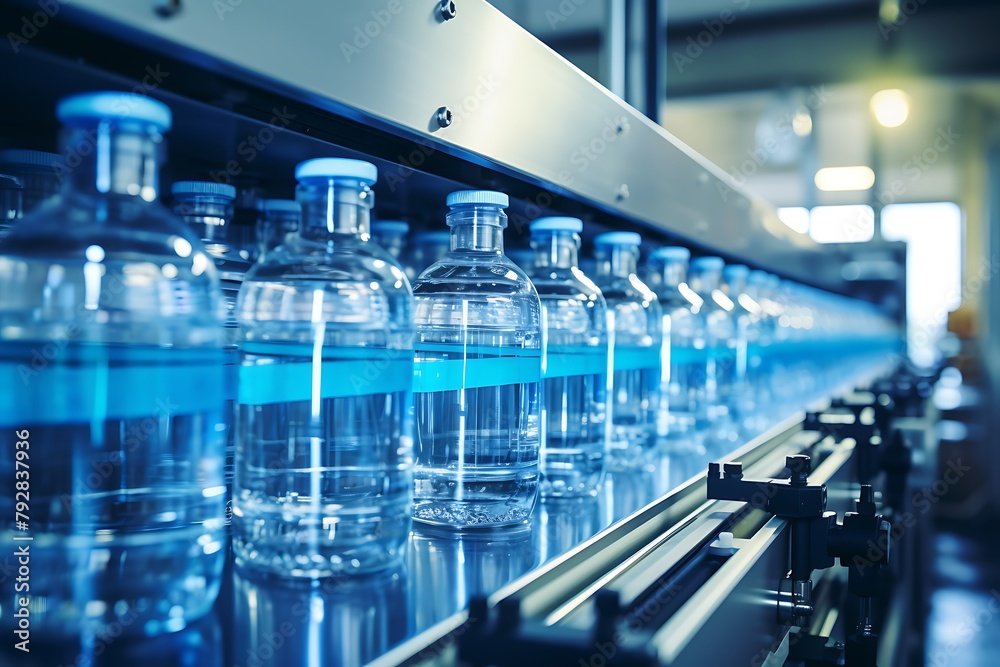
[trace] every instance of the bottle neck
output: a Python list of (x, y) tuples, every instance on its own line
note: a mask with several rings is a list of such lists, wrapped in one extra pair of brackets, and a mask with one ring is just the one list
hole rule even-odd
[(721, 273), (716, 271), (699, 271), (689, 275), (689, 285), (693, 291), (701, 295), (709, 294), (720, 287), (721, 281)]
[(158, 197), (159, 170), (164, 142), (163, 136), (156, 132), (104, 122), (89, 128), (67, 128), (65, 136), (65, 152), (62, 165), (57, 163), (56, 167), (65, 166), (68, 176), (63, 183), (63, 189), (93, 195), (119, 195), (149, 202), (155, 201)]
[(503, 231), (506, 224), (506, 215), (499, 207), (477, 206), (461, 206), (453, 209), (446, 216), (447, 223), (450, 227), (450, 250), (455, 251), (470, 251), (503, 254)]
[(183, 220), (198, 236), (201, 240), (207, 243), (226, 243), (230, 238), (232, 214), (231, 205), (228, 200), (207, 196), (203, 197), (175, 198), (174, 213), (180, 216)]
[(685, 281), (687, 276), (687, 267), (686, 262), (667, 260), (663, 265), (660, 272), (662, 277), (662, 283), (666, 286), (675, 288)]
[(723, 286), (723, 290), (727, 295), (734, 299), (740, 294), (745, 293), (748, 288), (747, 283), (745, 278), (731, 278), (725, 282)]
[(597, 276), (612, 276), (626, 278), (637, 273), (638, 249), (632, 246), (610, 246), (602, 249), (597, 266)]
[(370, 232), (370, 211), (373, 205), (373, 194), (368, 187), (355, 183), (344, 183), (325, 179), (311, 179), (299, 184), (296, 194), (302, 208), (300, 234), (304, 239), (323, 240), (336, 235), (368, 236)]
[(579, 238), (574, 232), (557, 231), (534, 234), (531, 239), (531, 245), (534, 252), (534, 266), (538, 268), (559, 268), (568, 269), (578, 266)]

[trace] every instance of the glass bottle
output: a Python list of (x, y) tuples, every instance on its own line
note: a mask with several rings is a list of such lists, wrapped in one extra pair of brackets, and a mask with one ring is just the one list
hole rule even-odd
[(613, 426), (610, 447), (610, 469), (625, 470), (644, 464), (648, 450), (655, 444), (661, 372), (662, 310), (655, 293), (636, 276), (641, 236), (632, 232), (609, 232), (595, 238), (596, 271), (595, 282), (601, 290), (614, 318), (613, 372), (610, 399)]
[(257, 262), (262, 261), (266, 254), (284, 242), (287, 235), (298, 231), (301, 223), (302, 206), (297, 200), (275, 199), (262, 199), (257, 203), (258, 215), (256, 226), (257, 248)]
[(539, 297), (528, 277), (503, 254), (503, 232), (507, 224), (507, 195), (489, 191), (460, 191), (449, 194), (447, 221), (451, 236), (449, 253), (425, 270), (415, 282), (415, 361), (414, 398), (417, 427), (414, 518), (424, 522), (453, 527), (509, 525), (524, 522), (531, 514), (537, 495), (539, 447), (539, 392), (541, 337)]
[(695, 366), (697, 362), (694, 345), (695, 331), (694, 312), (702, 300), (685, 283), (690, 253), (688, 249), (676, 246), (666, 246), (654, 250), (649, 261), (649, 272), (657, 277), (652, 283), (661, 307), (661, 357), (660, 400), (657, 423), (657, 435), (666, 451), (698, 452), (704, 449), (695, 431), (694, 392), (692, 381), (697, 374)]
[(399, 262), (401, 262), (404, 249), (406, 236), (409, 232), (409, 225), (406, 221), (390, 220), (379, 220), (372, 223), (371, 228), (372, 240), (383, 248)]
[(542, 307), (542, 407), (541, 417), (542, 445), (541, 453), (542, 495), (550, 497), (576, 497), (596, 495), (603, 482), (610, 427), (607, 399), (609, 358), (607, 305), (600, 290), (578, 267), (578, 252), (583, 224), (578, 218), (547, 217), (534, 220), (530, 225), (534, 262), (529, 275), (539, 294)]
[(369, 240), (369, 222), (377, 171), (372, 163), (323, 157), (303, 162), (296, 168), (297, 198), (302, 207), (302, 227), (248, 271), (239, 295), (240, 347), (239, 412), (232, 544), (237, 563), (261, 571), (293, 577), (317, 577), (381, 569), (398, 562), (409, 530), (412, 486), (412, 438), (410, 396), (413, 374), (412, 337), (412, 292), (401, 268), (387, 252)]
[(702, 301), (696, 309), (694, 347), (699, 358), (694, 368), (696, 373), (692, 380), (695, 407), (696, 429), (703, 435), (706, 448), (713, 454), (725, 455), (736, 445), (737, 437), (733, 406), (737, 383), (738, 351), (736, 323), (732, 314), (733, 303), (720, 291), (724, 261), (717, 257), (700, 257), (689, 262), (688, 283), (691, 289)]
[[(0, 246), (0, 360), (5, 398), (0, 404), (0, 447), (9, 454), (0, 461), (2, 523), (0, 538), (10, 545), (20, 536), (32, 536), (30, 594), (16, 595), (12, 585), (0, 599), (0, 622), (11, 626), (28, 600), (32, 631), (40, 635), (91, 636), (116, 623), (125, 634), (150, 635), (180, 629), (209, 610), (217, 594), (225, 557), (223, 399), (224, 384), (220, 290), (215, 268), (195, 235), (158, 203), (159, 169), (172, 114), (166, 106), (145, 96), (117, 92), (80, 94), (61, 100), (56, 112), (64, 127), (65, 163), (74, 165), (64, 176), (60, 194), (20, 222)], [(15, 524), (15, 510), (29, 515)]]

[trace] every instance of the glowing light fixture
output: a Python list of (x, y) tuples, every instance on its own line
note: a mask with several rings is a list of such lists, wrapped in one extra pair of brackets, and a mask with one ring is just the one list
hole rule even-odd
[(819, 169), (816, 173), (814, 180), (816, 187), (823, 191), (853, 191), (866, 190), (874, 186), (875, 175), (872, 169), (866, 166), (847, 166), (845, 167), (831, 167)]
[(909, 111), (909, 101), (907, 96), (903, 91), (896, 89), (880, 90), (872, 96), (870, 103), (871, 109), (878, 122), (885, 127), (892, 128), (902, 125), (908, 117)]

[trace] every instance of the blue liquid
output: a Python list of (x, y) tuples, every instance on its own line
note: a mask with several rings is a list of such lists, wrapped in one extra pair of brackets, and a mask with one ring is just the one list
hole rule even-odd
[(322, 356), (314, 364), (309, 345), (245, 343), (241, 348), (242, 364), (240, 368), (238, 464), (234, 511), (241, 520), (233, 524), (233, 547), (238, 562), (252, 561), (254, 567), (280, 574), (315, 577), (380, 569), (397, 561), (409, 530), (410, 451), (409, 401), (413, 370), (410, 350), (321, 347)]
[(609, 399), (612, 403), (613, 425), (609, 449), (609, 464), (613, 470), (625, 470), (643, 462), (644, 455), (654, 440), (656, 416), (659, 401), (660, 367), (660, 349), (653, 347), (623, 346), (614, 347), (614, 363), (613, 392)]
[(480, 525), (491, 526), (518, 523), (527, 519), (534, 505), (538, 479), (539, 431), (535, 419), (538, 396), (538, 349), (480, 347), (438, 343), (416, 345), (414, 396), (417, 426), (414, 517), (430, 524), (470, 526)]
[[(30, 545), (32, 629), (40, 634), (99, 633), (109, 624), (118, 623), (125, 634), (154, 634), (182, 629), (189, 619), (205, 614), (217, 595), (225, 555), (222, 378), (221, 353), (213, 351), (95, 345), (50, 341), (43, 344), (6, 344), (0, 357), (0, 446), (9, 456), (0, 457), (0, 511), (4, 518), (0, 538), (7, 544)], [(28, 430), (28, 477), (28, 497), (17, 497), (15, 451), (18, 431)], [(0, 601), (0, 617), (10, 626), (18, 595), (11, 584)], [(16, 530), (15, 501), (25, 499), (30, 508), (27, 531)], [(32, 542), (14, 542), (14, 537), (32, 536)]]
[(574, 348), (566, 346), (554, 346), (549, 348), (543, 363), (542, 393), (543, 397), (541, 421), (543, 438), (542, 457), (542, 494), (548, 496), (583, 496), (596, 494), (603, 481), (604, 471), (604, 459), (607, 449), (608, 424), (605, 418), (607, 374), (606, 348)]

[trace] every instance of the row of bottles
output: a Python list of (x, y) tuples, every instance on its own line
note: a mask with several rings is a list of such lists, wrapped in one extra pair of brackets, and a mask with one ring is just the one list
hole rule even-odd
[[(532, 257), (518, 265), (504, 255), (507, 195), (490, 191), (458, 191), (447, 196), (448, 248), (436, 237), (404, 245), (402, 223), (381, 224), (385, 248), (370, 240), (376, 166), (359, 160), (320, 158), (298, 164), (296, 201), (262, 201), (256, 248), (249, 249), (232, 234), (232, 186), (187, 180), (173, 185), (174, 217), (157, 204), (159, 167), (171, 110), (148, 98), (120, 93), (93, 93), (66, 98), (57, 106), (67, 152), (84, 158), (63, 172), (62, 190), (13, 226), (0, 248), (0, 368), (5, 375), (0, 443), (38, 463), (22, 476), (12, 456), (0, 462), (4, 539), (32, 535), (36, 629), (43, 633), (86, 632), (124, 618), (141, 634), (175, 630), (207, 611), (217, 593), (230, 538), (237, 565), (269, 574), (309, 578), (378, 570), (400, 559), (412, 519), (453, 529), (521, 524), (531, 517), (537, 498), (587, 498), (599, 493), (606, 472), (650, 468), (650, 451), (725, 452), (795, 409), (809, 392), (782, 393), (782, 381), (802, 375), (799, 364), (878, 347), (857, 341), (857, 331), (888, 341), (894, 331), (880, 315), (846, 299), (811, 291), (677, 247), (658, 248), (649, 258), (648, 284), (638, 277), (641, 237), (628, 231), (598, 236), (595, 271), (588, 277), (579, 268), (581, 220), (560, 216), (531, 223)], [(30, 520), (15, 524), (15, 492), (31, 488)], [(11, 624), (23, 598), (0, 597), (0, 618)], [(434, 258), (419, 274), (411, 267)]]

